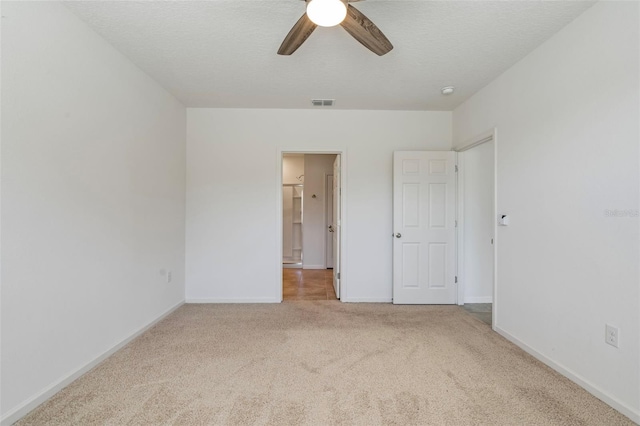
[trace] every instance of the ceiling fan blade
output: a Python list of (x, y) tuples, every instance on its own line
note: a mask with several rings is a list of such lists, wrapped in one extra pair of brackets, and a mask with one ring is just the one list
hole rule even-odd
[(393, 45), (391, 43), (377, 26), (361, 12), (353, 6), (348, 5), (347, 16), (341, 24), (341, 26), (359, 42), (373, 52), (380, 56), (384, 55), (393, 49)]
[(310, 20), (305, 13), (295, 24), (287, 35), (281, 45), (277, 53), (280, 55), (290, 55), (296, 51), (306, 40), (316, 28), (318, 26)]

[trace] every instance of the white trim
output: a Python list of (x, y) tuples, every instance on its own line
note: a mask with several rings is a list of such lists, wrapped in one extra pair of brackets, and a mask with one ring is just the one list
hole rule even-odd
[(493, 297), (491, 296), (480, 296), (476, 297), (468, 297), (464, 299), (464, 303), (466, 304), (471, 303), (492, 303), (493, 301)]
[(301, 263), (290, 264), (288, 263), (283, 263), (282, 266), (283, 269), (301, 269), (303, 268)]
[(497, 323), (498, 301), (498, 283), (497, 278), (498, 252), (497, 248), (498, 244), (497, 225), (497, 205), (498, 189), (497, 185), (498, 161), (498, 153), (497, 129), (495, 127), (470, 139), (457, 148), (452, 149), (457, 153), (461, 153), (482, 144), (489, 142), (493, 142), (494, 146), (493, 195), (493, 237), (494, 241), (493, 248), (493, 296), (487, 298), (492, 300), (485, 302), (471, 302), (468, 300), (482, 300), (486, 298), (474, 298), (467, 299), (464, 295), (465, 290), (464, 263), (464, 160), (464, 156), (457, 155), (458, 172), (456, 177), (457, 181), (456, 187), (457, 191), (457, 217), (458, 215), (456, 274), (458, 278), (458, 295), (457, 302), (460, 306), (465, 303), (492, 303), (492, 327), (495, 329)]
[(11, 410), (0, 419), (0, 425), (8, 425), (13, 424), (77, 379), (94, 368), (106, 359), (161, 321), (185, 303), (181, 301), (162, 313), (155, 319), (138, 329), (134, 331), (121, 341), (95, 358), (76, 370), (61, 378), (30, 398), (20, 404), (15, 408)]
[(276, 298), (271, 297), (267, 298), (207, 298), (187, 299), (184, 303), (191, 304), (240, 304), (273, 303), (280, 303), (281, 301)]
[(492, 129), (493, 134), (492, 141), (493, 139), (494, 155), (494, 171), (493, 178), (494, 176), (493, 213), (494, 213), (493, 230), (494, 245), (493, 246), (493, 258), (494, 262), (493, 269), (493, 277), (494, 281), (493, 290), (492, 315), (492, 326), (493, 328), (497, 327), (498, 297), (498, 235), (497, 231), (498, 199), (498, 131), (496, 127)]
[(366, 298), (347, 298), (346, 300), (342, 300), (343, 302), (350, 303), (392, 303), (392, 298), (368, 298), (364, 297)]
[(580, 386), (596, 397), (612, 407), (635, 422), (640, 424), (640, 411), (637, 411), (612, 396), (578, 374), (537, 351), (509, 333), (499, 327), (494, 325), (493, 330), (532, 356)]
[(326, 269), (326, 266), (324, 265), (303, 265), (303, 269), (317, 270)]
[(481, 144), (488, 142), (495, 139), (496, 128), (493, 128), (482, 133), (466, 141), (459, 147), (452, 149), (457, 152), (463, 152)]
[(457, 199), (456, 214), (457, 223), (456, 234), (457, 239), (456, 240), (456, 276), (458, 277), (457, 298), (457, 304), (462, 306), (465, 302), (465, 287), (464, 264), (464, 254), (463, 250), (464, 246), (464, 156), (460, 155), (456, 151), (456, 166), (458, 167), (458, 171), (456, 174), (456, 195)]
[(337, 297), (342, 301), (346, 298), (347, 292), (347, 262), (345, 254), (347, 251), (347, 192), (347, 148), (323, 149), (289, 148), (277, 147), (276, 174), (276, 217), (277, 247), (275, 251), (277, 258), (274, 262), (277, 266), (276, 281), (274, 284), (275, 288), (274, 294), (278, 295), (275, 303), (282, 302), (283, 298), (282, 277), (282, 201), (282, 162), (283, 154), (332, 154), (341, 156), (340, 168), (341, 184), (341, 190), (340, 201), (341, 205), (340, 220), (341, 229), (340, 238), (340, 295)]

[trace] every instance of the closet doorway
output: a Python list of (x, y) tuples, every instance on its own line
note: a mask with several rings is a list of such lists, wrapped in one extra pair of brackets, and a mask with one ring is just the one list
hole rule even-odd
[(473, 315), (490, 326), (494, 325), (497, 312), (496, 278), (495, 274), (497, 258), (496, 253), (497, 200), (496, 191), (496, 170), (497, 160), (496, 129), (480, 135), (458, 149), (458, 187), (457, 191), (458, 203), (458, 258), (459, 298), (458, 303)]
[(333, 180), (334, 174), (340, 176), (340, 153), (290, 153), (282, 153), (281, 181), (282, 245), (282, 290), (283, 300), (339, 300), (341, 275), (340, 266), (341, 220), (341, 201), (340, 178)]

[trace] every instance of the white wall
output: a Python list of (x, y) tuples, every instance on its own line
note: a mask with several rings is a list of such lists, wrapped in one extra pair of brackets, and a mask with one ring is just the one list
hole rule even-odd
[[(2, 423), (13, 421), (69, 377), (184, 300), (184, 214), (186, 114), (183, 106), (88, 28), (60, 3), (3, 2), (2, 35), (2, 262)], [(158, 271), (162, 268), (173, 270), (173, 282), (168, 285)]]
[(304, 184), (304, 176), (300, 179), (297, 178), (304, 174), (305, 172), (304, 166), (305, 162), (303, 154), (293, 154), (289, 155), (284, 155), (282, 162), (282, 184)]
[(493, 141), (482, 144), (459, 154), (460, 172), (464, 181), (463, 195), (464, 199), (463, 206), (463, 248), (464, 252), (463, 259), (462, 278), (464, 285), (464, 303), (493, 303), (493, 275), (494, 261), (492, 239), (494, 235), (494, 145)]
[(283, 219), (277, 213), (278, 148), (285, 150), (346, 148), (347, 217), (345, 285), (347, 301), (391, 301), (392, 215), (392, 151), (397, 150), (448, 150), (451, 146), (451, 112), (352, 111), (205, 109), (187, 109), (187, 191), (186, 296), (188, 301), (279, 301), (281, 288), (277, 223)]
[[(311, 154), (304, 156), (305, 184), (304, 200), (303, 251), (304, 258), (303, 265), (304, 269), (325, 269), (325, 251), (327, 231), (326, 220), (326, 175), (333, 173), (333, 165), (336, 155)], [(312, 198), (315, 193), (316, 198)]]
[[(639, 102), (639, 14), (637, 2), (600, 2), (594, 6), (461, 106), (454, 113), (454, 139), (457, 144), (497, 126), (498, 213), (511, 214), (511, 226), (498, 228), (498, 253), (497, 330), (528, 349), (640, 423), (639, 234)], [(604, 343), (605, 323), (620, 327), (620, 347), (616, 349)], [(607, 217), (606, 210), (631, 210), (631, 217)]]

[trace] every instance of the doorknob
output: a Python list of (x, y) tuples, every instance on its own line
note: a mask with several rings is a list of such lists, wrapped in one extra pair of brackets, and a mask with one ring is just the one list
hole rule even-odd
[(395, 236), (397, 238), (401, 238), (401, 233), (396, 233)]

